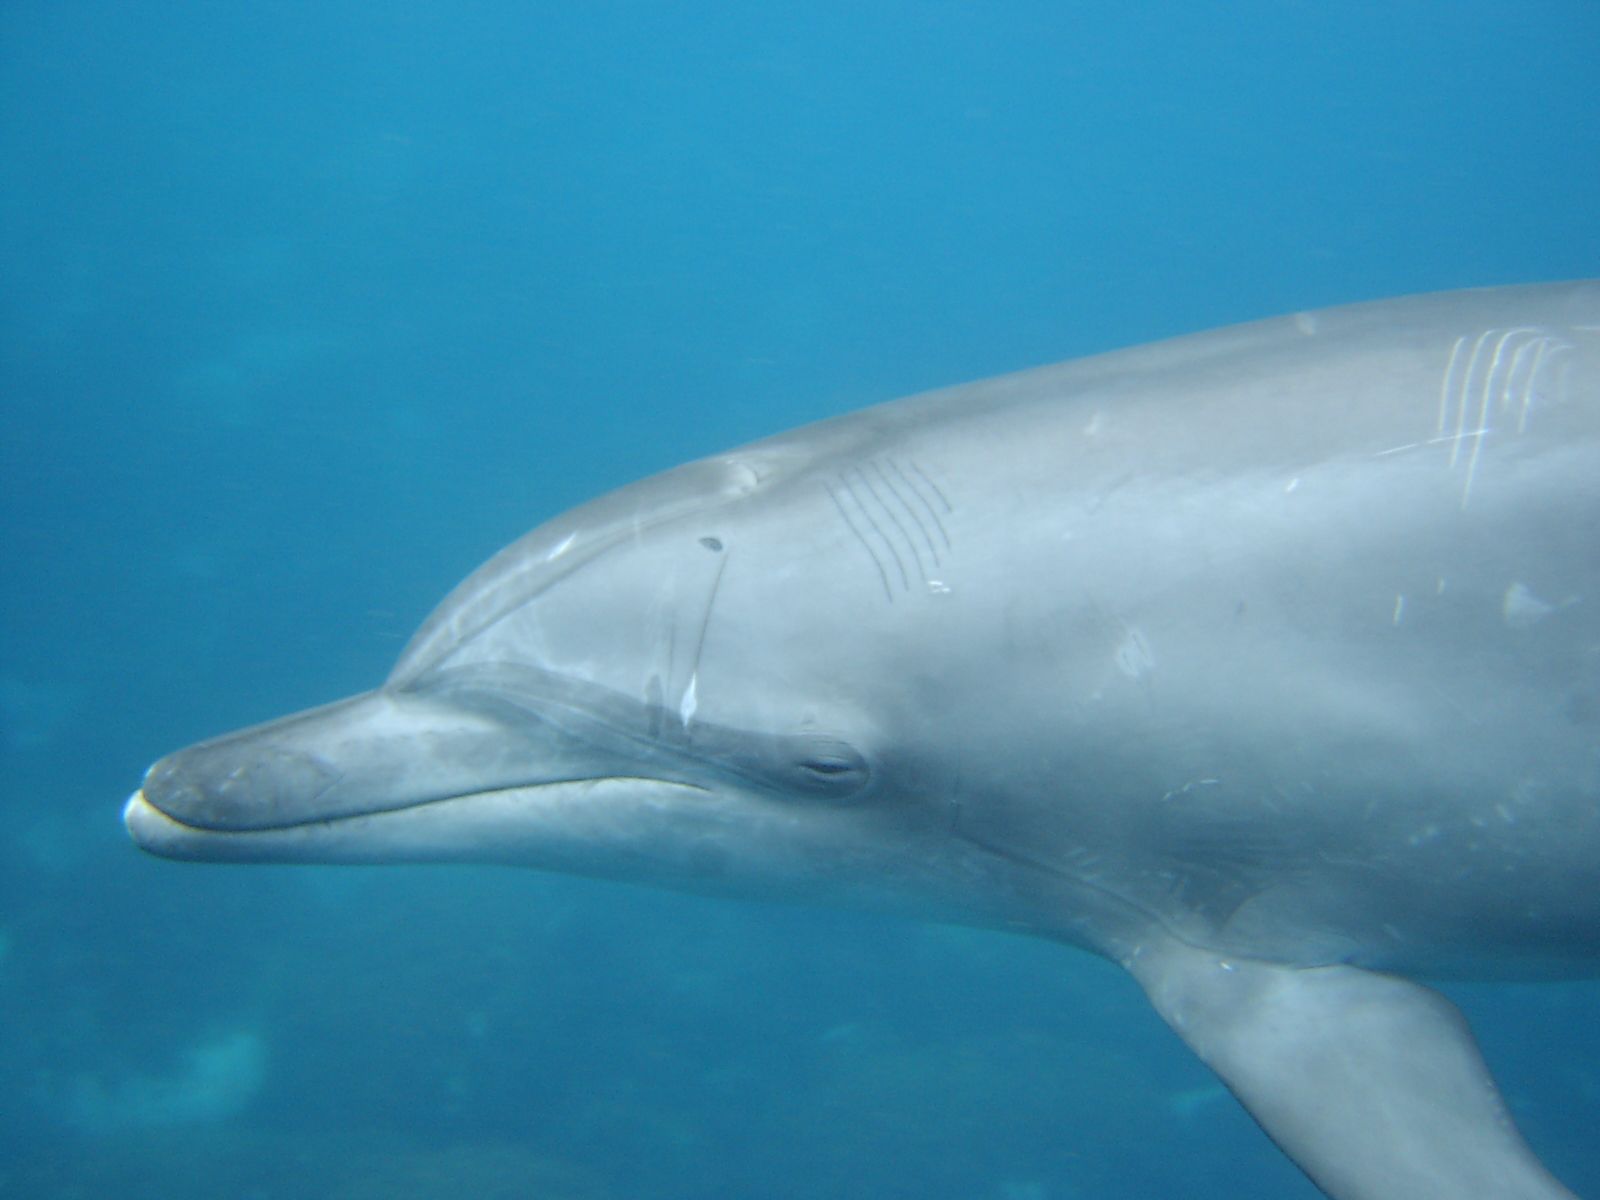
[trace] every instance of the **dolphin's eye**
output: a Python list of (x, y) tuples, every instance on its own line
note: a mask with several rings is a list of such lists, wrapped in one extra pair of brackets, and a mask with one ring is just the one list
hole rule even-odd
[(806, 770), (822, 776), (832, 776), (846, 773), (853, 769), (853, 764), (838, 758), (814, 758), (803, 761), (800, 765)]
[(802, 744), (795, 747), (798, 752), (793, 759), (792, 782), (797, 789), (816, 795), (843, 797), (860, 790), (868, 781), (869, 771), (865, 758), (849, 744), (833, 738), (807, 736), (797, 740)]
[[(873, 778), (868, 759), (850, 743), (829, 734), (808, 731), (775, 735), (734, 734), (727, 750), (710, 754), (737, 773), (762, 784), (781, 795), (794, 800), (850, 800), (865, 790)], [(702, 753), (711, 749), (706, 738), (712, 727), (698, 726), (696, 731)]]

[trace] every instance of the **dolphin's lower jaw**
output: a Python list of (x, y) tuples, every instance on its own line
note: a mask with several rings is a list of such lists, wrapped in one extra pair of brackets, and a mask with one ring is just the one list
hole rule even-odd
[[(484, 791), (399, 807), (273, 826), (228, 828), (195, 826), (158, 806), (142, 787), (127, 799), (123, 823), (134, 843), (148, 853), (171, 860), (254, 864), (484, 864), (513, 866), (662, 887), (691, 894), (740, 897), (906, 914), (924, 918), (1014, 930), (1032, 926), (1003, 906), (992, 909), (951, 896), (943, 862), (913, 840), (883, 864), (887, 878), (865, 887), (844, 872), (852, 852), (835, 841), (850, 825), (836, 812), (815, 813), (811, 822), (774, 810), (770, 821), (752, 820), (746, 797), (696, 785), (646, 778), (621, 776)], [(833, 853), (838, 870), (819, 880), (814, 861)], [(1079, 943), (1074, 929), (1048, 933)]]
[(665, 811), (708, 793), (692, 785), (649, 779), (618, 777), (554, 783), (465, 794), (403, 807), (275, 826), (234, 829), (201, 827), (163, 810), (140, 789), (129, 797), (122, 814), (130, 838), (144, 851), (175, 860), (277, 863), (501, 862), (594, 874), (613, 874), (585, 861), (600, 852), (609, 864), (620, 842), (640, 837), (630, 817), (642, 808)]

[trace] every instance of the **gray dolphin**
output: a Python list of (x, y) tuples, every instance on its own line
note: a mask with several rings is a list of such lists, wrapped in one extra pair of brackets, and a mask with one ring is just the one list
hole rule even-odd
[(424, 624), (381, 689), (179, 751), (154, 765), (124, 811), (134, 841), (169, 858), (245, 861), (512, 863), (700, 890), (877, 908), (1052, 937), (1121, 962), (1164, 1017), (1328, 1196), (1393, 1200), (1569, 1197), (1524, 1146), (1456, 1009), (1412, 978), (1582, 977), (1600, 968), (1600, 282), (1465, 291), (1346, 307), (1201, 334), (888, 403), (685, 466), (595, 500), (534, 530), (468, 578)]

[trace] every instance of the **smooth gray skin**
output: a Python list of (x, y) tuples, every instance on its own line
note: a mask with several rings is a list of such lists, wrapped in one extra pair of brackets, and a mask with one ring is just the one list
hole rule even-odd
[(808, 427), (632, 485), (546, 523), (469, 577), (423, 626), (382, 689), (182, 751), (155, 764), (125, 810), (133, 839), (170, 858), (249, 861), (494, 861), (724, 892), (898, 909), (917, 916), (1032, 931), (1123, 962), (1167, 1019), (1331, 1197), (1566, 1197), (1520, 1142), (1459, 1015), (1409, 976), (1585, 976), (1600, 967), (1600, 282), (1418, 296), (1267, 321), (927, 394)]

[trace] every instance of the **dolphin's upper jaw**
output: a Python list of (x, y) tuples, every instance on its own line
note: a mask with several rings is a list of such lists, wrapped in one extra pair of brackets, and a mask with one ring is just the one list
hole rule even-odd
[(161, 759), (148, 770), (140, 790), (146, 803), (183, 825), (222, 834), (313, 825), (484, 793), (644, 773), (576, 735), (525, 712), (491, 711), (461, 703), (458, 698), (381, 689), (193, 745)]
[(166, 826), (202, 835), (242, 837), (298, 829), (328, 828), (345, 822), (370, 821), (380, 817), (436, 805), (462, 804), (494, 797), (533, 797), (542, 792), (552, 794), (561, 789), (572, 790), (605, 783), (629, 782), (642, 786), (664, 786), (691, 792), (708, 790), (691, 783), (620, 775), (599, 775), (528, 782), (506, 786), (444, 793), (352, 812), (273, 819), (265, 809), (248, 821), (220, 819), (212, 815), (216, 807), (205, 789), (191, 785), (162, 761), (151, 768), (143, 785), (131, 795), (124, 808), (124, 821), (139, 842), (135, 823), (146, 829), (156, 817)]
[(339, 784), (342, 772), (320, 757), (272, 744), (239, 746), (234, 754), (231, 739), (221, 745), (203, 744), (165, 757), (150, 767), (135, 798), (177, 823), (198, 830), (222, 833), (284, 827), (328, 819), (336, 813), (319, 811), (318, 802)]
[(447, 813), (472, 835), (531, 837), (533, 828), (552, 824), (548, 813), (590, 794), (618, 803), (627, 794), (689, 796), (705, 791), (690, 778), (654, 778), (667, 765), (624, 756), (522, 713), (475, 709), (448, 698), (380, 690), (185, 748), (155, 763), (125, 807), (124, 822), (137, 845), (160, 855), (189, 858), (349, 859), (342, 846), (354, 845), (360, 835), (378, 844), (407, 839), (407, 856), (428, 857), (428, 837), (460, 840), (446, 830), (440, 814)]

